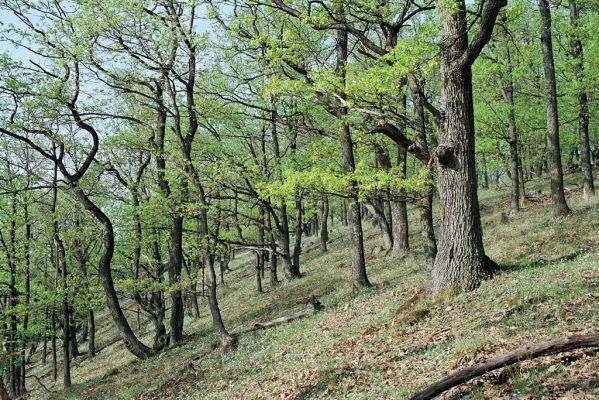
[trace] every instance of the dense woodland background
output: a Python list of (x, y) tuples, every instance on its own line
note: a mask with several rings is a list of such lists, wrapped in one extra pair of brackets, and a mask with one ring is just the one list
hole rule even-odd
[[(593, 175), (599, 163), (599, 4), (596, 0), (538, 1), (504, 0), (373, 1), (263, 1), (0, 0), (0, 328), (2, 335), (0, 399), (41, 398), (51, 393), (59, 398), (164, 398), (182, 395), (192, 374), (211, 398), (353, 398), (407, 398), (453, 369), (480, 359), (468, 354), (491, 349), (483, 332), (459, 319), (470, 312), (488, 326), (555, 297), (560, 305), (585, 297), (572, 316), (554, 332), (523, 317), (519, 323), (532, 340), (572, 334), (597, 334), (596, 286), (598, 206)], [(282, 357), (295, 351), (303, 358), (312, 354), (306, 343), (339, 336), (355, 344), (367, 335), (392, 338), (395, 325), (409, 327), (411, 339), (363, 354), (402, 353), (404, 367), (422, 368), (405, 347), (425, 338), (431, 343), (453, 339), (436, 359), (468, 349), (459, 362), (436, 364), (418, 378), (371, 382), (334, 357), (320, 362), (321, 371), (300, 363), (280, 393), (266, 383), (256, 390), (255, 370), (234, 369), (226, 357)], [(159, 390), (146, 383), (133, 391), (93, 393), (94, 380), (118, 376), (132, 384), (166, 368)], [(294, 350), (247, 351), (268, 337), (271, 344), (294, 343)], [(209, 376), (198, 362), (214, 356), (225, 357), (207, 370), (230, 371), (228, 378)], [(555, 263), (575, 261), (583, 254), (592, 259), (564, 276)], [(569, 341), (564, 349), (599, 346), (596, 335)], [(513, 350), (501, 340), (521, 337), (512, 323), (493, 344)], [(246, 377), (244, 393), (227, 386), (232, 377)], [(537, 276), (526, 267), (550, 261), (551, 266)], [(302, 388), (296, 382), (317, 377), (326, 382)], [(522, 295), (533, 281), (543, 295)], [(599, 396), (597, 378), (584, 389)], [(472, 336), (457, 337), (459, 326), (468, 327)], [(276, 330), (269, 327), (294, 319), (303, 319)], [(501, 312), (489, 297), (509, 305)], [(374, 358), (367, 369), (387, 364)], [(286, 376), (286, 368), (270, 372)]]

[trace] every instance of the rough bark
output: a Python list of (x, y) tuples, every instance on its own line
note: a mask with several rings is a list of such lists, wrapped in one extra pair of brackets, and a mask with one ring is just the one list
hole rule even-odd
[(553, 215), (555, 217), (567, 216), (571, 211), (567, 205), (564, 193), (563, 175), (560, 144), (556, 84), (552, 40), (551, 25), (551, 16), (548, 0), (539, 0), (539, 9), (541, 16), (541, 28), (542, 26), (541, 39), (545, 78), (547, 109), (547, 143), (551, 172), (551, 192)]
[(441, 236), (429, 286), (431, 296), (435, 297), (444, 291), (457, 291), (471, 290), (477, 287), (483, 279), (491, 275), (496, 266), (485, 254), (482, 239), (482, 230), (477, 193), (477, 180), (474, 149), (474, 116), (472, 92), (472, 78), (471, 65), (490, 38), (498, 12), (506, 3), (501, 0), (485, 2), (482, 12), (479, 30), (469, 45), (465, 2), (461, 1), (450, 7), (444, 0), (439, 0), (437, 4), (444, 22), (439, 38), (441, 83), (441, 118), (439, 129), (439, 145), (436, 150), (437, 156), (436, 167), (441, 216)]

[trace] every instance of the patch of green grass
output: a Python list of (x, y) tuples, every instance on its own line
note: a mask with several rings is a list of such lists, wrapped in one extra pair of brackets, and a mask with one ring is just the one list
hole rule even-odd
[[(480, 192), (487, 253), (503, 267), (498, 274), (471, 293), (449, 293), (436, 301), (427, 300), (424, 288), (426, 278), (419, 232), (415, 223), (410, 234), (412, 252), (400, 261), (375, 256), (368, 259), (368, 274), (375, 288), (353, 295), (350, 283), (350, 263), (348, 231), (336, 226), (331, 235), (333, 241), (327, 254), (306, 250), (317, 243), (315, 238), (307, 238), (302, 263), (304, 275), (301, 279), (272, 288), (265, 282), (265, 294), (256, 293), (251, 253), (241, 254), (233, 262), (234, 271), (226, 275), (226, 285), (218, 288), (224, 322), (232, 330), (300, 310), (309, 296), (314, 295), (326, 306), (325, 310), (317, 315), (274, 328), (241, 336), (238, 349), (234, 354), (211, 353), (196, 363), (194, 370), (184, 368), (191, 358), (213, 340), (209, 314), (205, 304), (201, 305), (202, 318), (186, 318), (187, 341), (149, 360), (139, 361), (131, 357), (120, 343), (103, 350), (92, 362), (84, 361), (74, 368), (74, 387), (67, 395), (74, 399), (292, 399), (403, 399), (458, 367), (529, 343), (567, 334), (593, 332), (599, 324), (599, 217), (599, 196), (586, 203), (579, 197), (568, 198), (573, 215), (556, 221), (551, 218), (549, 206), (531, 205), (504, 224), (498, 216), (509, 204), (509, 188)], [(599, 368), (597, 355), (579, 358), (566, 365), (559, 356), (529, 361), (470, 383), (449, 393), (448, 398), (488, 398), (533, 396), (538, 392), (550, 398), (562, 395), (569, 390), (578, 390), (590, 397), (599, 397), (597, 378), (580, 379)], [(100, 342), (107, 343), (116, 333), (108, 315), (101, 312), (98, 336)], [(381, 244), (377, 230), (367, 227), (366, 254)], [(49, 383), (49, 366), (36, 365), (33, 371)], [(530, 189), (548, 187), (544, 180), (527, 183)], [(32, 398), (44, 398), (44, 393), (37, 387)], [(118, 375), (104, 376), (111, 368), (118, 368)], [(149, 328), (143, 338), (150, 341), (152, 332)], [(410, 210), (410, 218), (418, 218), (414, 210)], [(569, 175), (567, 185), (577, 178)], [(58, 393), (52, 399), (64, 398)]]

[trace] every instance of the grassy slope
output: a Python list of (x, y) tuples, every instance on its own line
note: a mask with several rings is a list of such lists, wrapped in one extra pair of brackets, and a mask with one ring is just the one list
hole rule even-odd
[[(300, 280), (259, 294), (255, 293), (250, 256), (236, 261), (237, 270), (229, 274), (227, 288), (221, 288), (222, 310), (228, 326), (234, 328), (284, 315), (301, 308), (303, 301), (314, 293), (327, 308), (319, 315), (276, 328), (242, 336), (237, 353), (226, 355), (215, 352), (201, 360), (195, 372), (182, 367), (210, 341), (210, 325), (206, 307), (201, 308), (205, 316), (196, 322), (188, 318), (185, 331), (189, 336), (185, 343), (151, 360), (138, 361), (129, 355), (120, 343), (104, 349), (92, 363), (84, 359), (74, 370), (74, 387), (69, 393), (57, 392), (50, 399), (303, 399), (311, 398), (402, 399), (458, 367), (530, 342), (568, 334), (596, 332), (599, 324), (599, 196), (586, 204), (575, 192), (569, 200), (574, 212), (571, 217), (556, 222), (551, 218), (549, 206), (531, 205), (505, 225), (500, 222), (500, 213), (507, 208), (509, 191), (505, 189), (481, 192), (481, 200), (487, 252), (504, 267), (501, 273), (474, 292), (430, 302), (423, 296), (424, 274), (418, 231), (411, 232), (413, 254), (399, 262), (374, 255), (369, 258), (369, 274), (377, 288), (352, 298), (349, 286), (349, 245), (346, 232), (335, 231), (330, 253), (321, 256), (317, 251), (305, 252), (303, 266), (306, 276)], [(599, 398), (599, 356), (579, 352), (526, 362), (491, 374), (446, 394), (444, 398), (557, 398)], [(108, 315), (101, 315), (100, 346), (116, 336)], [(60, 381), (52, 388), (48, 366), (36, 366), (31, 373), (39, 375), (50, 389), (60, 390)], [(369, 227), (367, 253), (380, 244), (375, 230)], [(48, 394), (36, 387), (32, 397), (42, 398)], [(530, 190), (542, 186), (541, 182), (528, 184)]]

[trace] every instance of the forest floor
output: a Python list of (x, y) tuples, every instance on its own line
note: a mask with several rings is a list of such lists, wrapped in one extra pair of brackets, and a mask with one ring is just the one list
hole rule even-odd
[[(238, 256), (219, 293), (222, 312), (228, 327), (232, 330), (299, 311), (312, 294), (327, 307), (318, 314), (285, 325), (242, 335), (236, 352), (227, 355), (215, 350), (188, 368), (189, 361), (213, 340), (207, 306), (201, 304), (202, 319), (186, 318), (185, 342), (150, 360), (140, 361), (129, 355), (120, 341), (104, 348), (92, 361), (83, 356), (74, 361), (72, 390), (61, 392), (61, 372), (56, 383), (52, 381), (50, 365), (37, 362), (28, 374), (38, 376), (52, 393), (41, 388), (32, 378), (29, 382), (32, 398), (71, 399), (404, 399), (455, 369), (523, 345), (565, 335), (596, 333), (599, 329), (599, 196), (586, 203), (578, 190), (568, 191), (568, 201), (574, 213), (568, 218), (553, 220), (549, 203), (528, 204), (521, 213), (502, 222), (501, 214), (509, 208), (509, 187), (480, 191), (486, 250), (502, 267), (502, 271), (475, 291), (431, 301), (424, 294), (425, 271), (418, 230), (410, 232), (412, 253), (402, 260), (391, 260), (375, 249), (381, 245), (377, 229), (366, 223), (368, 273), (376, 288), (351, 296), (349, 240), (347, 230), (334, 228), (330, 252), (321, 255), (311, 237), (302, 257), (303, 279), (272, 288), (266, 283), (265, 294), (256, 293), (252, 255)], [(529, 399), (552, 398), (575, 399), (599, 398), (599, 356), (596, 352), (578, 351), (528, 361), (496, 371), (446, 393), (442, 399)], [(98, 347), (118, 337), (108, 314), (99, 314)], [(530, 181), (526, 190), (547, 189), (547, 181)], [(567, 186), (573, 188), (579, 177), (573, 174), (566, 177)]]

